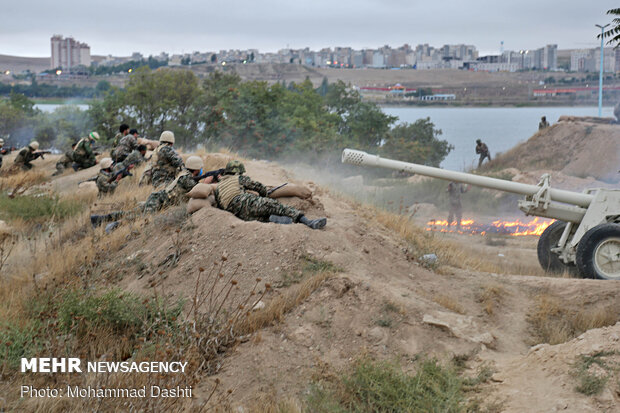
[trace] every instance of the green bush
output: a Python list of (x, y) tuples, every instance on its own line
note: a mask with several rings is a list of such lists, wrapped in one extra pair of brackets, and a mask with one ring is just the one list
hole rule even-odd
[(350, 373), (340, 377), (334, 382), (313, 385), (308, 399), (308, 406), (310, 411), (330, 413), (335, 412), (425, 412), (460, 412), (465, 410), (462, 380), (453, 368), (441, 366), (435, 359), (425, 360), (421, 362), (415, 375), (404, 374), (397, 365), (385, 362), (377, 362), (364, 358), (357, 362)]
[(47, 195), (35, 196), (19, 196), (11, 199), (6, 193), (0, 193), (0, 218), (8, 221), (18, 219), (33, 222), (43, 222), (51, 218), (61, 219), (65, 219), (76, 215), (83, 210), (84, 205), (78, 201), (62, 200), (57, 197), (51, 197)]

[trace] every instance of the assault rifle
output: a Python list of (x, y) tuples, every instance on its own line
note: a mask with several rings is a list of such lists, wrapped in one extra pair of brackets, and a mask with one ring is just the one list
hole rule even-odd
[(38, 158), (39, 156), (41, 159), (45, 159), (44, 156), (44, 154), (48, 154), (52, 153), (51, 151), (47, 150), (38, 150), (33, 152), (34, 157), (33, 160)]
[(133, 176), (130, 171), (134, 166), (135, 165), (131, 164), (127, 166), (112, 174), (113, 175), (109, 178), (108, 183), (110, 183), (114, 181), (120, 176), (121, 176), (120, 180), (128, 176)]
[(203, 179), (208, 177), (212, 177), (214, 178), (214, 182), (218, 182), (219, 181), (218, 176), (223, 174), (225, 170), (224, 168), (216, 170), (210, 171), (209, 171), (201, 175), (192, 178), (197, 182), (198, 182)]
[(281, 188), (287, 185), (289, 183), (285, 183), (283, 184), (272, 188), (267, 191), (267, 196), (271, 195), (272, 193)]

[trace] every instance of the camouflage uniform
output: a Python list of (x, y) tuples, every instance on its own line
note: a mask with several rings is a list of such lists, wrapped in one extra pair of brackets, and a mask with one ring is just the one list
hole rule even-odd
[(121, 134), (123, 133), (117, 132), (112, 141), (112, 147), (115, 148), (117, 147), (120, 142), (120, 141), (125, 135)]
[(96, 164), (96, 158), (94, 153), (92, 149), (91, 142), (89, 138), (82, 138), (76, 145), (75, 149), (72, 154), (73, 162), (78, 165), (78, 168), (83, 169), (90, 168)]
[(65, 152), (65, 153), (59, 160), (56, 164), (56, 169), (57, 171), (53, 174), (54, 176), (63, 173), (66, 168), (70, 167), (73, 162), (73, 150), (72, 150)]
[(130, 165), (134, 165), (135, 168), (146, 160), (140, 151), (134, 150), (121, 162), (117, 163), (114, 167), (112, 171), (117, 172), (124, 168), (128, 167)]
[(118, 183), (114, 181), (109, 183), (111, 177), (113, 176), (111, 172), (108, 172), (104, 170), (100, 170), (97, 177), (96, 182), (97, 187), (99, 191), (99, 196), (106, 194), (112, 194), (115, 190), (118, 184)]
[(154, 212), (159, 210), (168, 205), (174, 205), (187, 200), (187, 196), (186, 195), (197, 183), (189, 171), (184, 171), (163, 190), (151, 193), (145, 202), (144, 209), (145, 212)]
[(122, 162), (131, 152), (137, 148), (138, 144), (136, 137), (133, 135), (129, 134), (121, 139), (117, 147), (115, 148), (114, 153), (115, 158), (114, 158), (116, 162)]
[(183, 160), (176, 152), (172, 146), (168, 145), (163, 145), (158, 147), (153, 155), (154, 163), (151, 174), (152, 176), (152, 183), (154, 187), (167, 184), (171, 181), (174, 180), (178, 170), (183, 167)]
[(459, 184), (454, 182), (450, 182), (447, 190), (449, 197), (449, 207), (448, 226), (450, 226), (454, 218), (456, 218), (456, 224), (457, 230), (461, 228), (462, 215), (461, 194), (466, 192), (466, 188)]
[(478, 168), (480, 168), (485, 158), (488, 158), (489, 161), (491, 161), (491, 157), (489, 151), (489, 150), (486, 144), (482, 142), (479, 142), (476, 146), (476, 154), (480, 155), (479, 161)]
[[(222, 178), (215, 191), (215, 197), (219, 208), (229, 211), (239, 218), (246, 221), (259, 220), (257, 221), (268, 222), (270, 215), (289, 216), (296, 222), (303, 216), (302, 212), (291, 207), (286, 206), (271, 198), (267, 198), (267, 188), (260, 183), (252, 180), (248, 177), (243, 175), (227, 175)], [(249, 190), (257, 192), (260, 196), (250, 193), (246, 193), (245, 190)]]
[(23, 147), (20, 151), (17, 156), (14, 160), (14, 165), (21, 167), (21, 169), (25, 170), (29, 170), (34, 166), (30, 162), (39, 157), (33, 153), (36, 152), (29, 147)]

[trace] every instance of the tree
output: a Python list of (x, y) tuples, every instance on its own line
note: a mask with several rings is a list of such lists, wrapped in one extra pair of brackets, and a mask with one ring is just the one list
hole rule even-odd
[(438, 167), (440, 164), (454, 147), (445, 140), (439, 140), (438, 137), (442, 133), (440, 129), (435, 129), (434, 125), (427, 116), (427, 118), (418, 120), (412, 124), (405, 123), (395, 126), (389, 133), (379, 151), (383, 156), (403, 161)]
[[(608, 10), (606, 14), (616, 16), (612, 21), (612, 25), (611, 28), (603, 33), (603, 38), (610, 38), (607, 43), (610, 44), (617, 44), (616, 47), (620, 44), (620, 8), (615, 8), (617, 9), (612, 9)], [(596, 37), (600, 38), (601, 36), (600, 34)]]

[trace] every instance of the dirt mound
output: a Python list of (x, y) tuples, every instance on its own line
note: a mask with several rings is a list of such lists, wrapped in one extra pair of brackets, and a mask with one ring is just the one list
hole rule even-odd
[(495, 169), (516, 168), (522, 171), (552, 171), (583, 178), (591, 177), (599, 181), (614, 182), (620, 181), (618, 166), (620, 162), (620, 125), (605, 123), (593, 122), (586, 118), (579, 118), (571, 117), (562, 119), (556, 124), (533, 135), (530, 139), (501, 155), (488, 164), (487, 168)]
[[(618, 368), (620, 361), (618, 350), (620, 346), (620, 322), (614, 326), (591, 330), (566, 343), (555, 345), (542, 344), (531, 348), (527, 355), (501, 363), (498, 371), (492, 378), (497, 383), (495, 396), (504, 400), (504, 412), (520, 412), (528, 405), (527, 411), (538, 412), (564, 411), (569, 412), (617, 411), (620, 404), (620, 385), (618, 381)], [(591, 396), (582, 393), (594, 393), (595, 389), (599, 391)], [(601, 386), (598, 389), (589, 386)]]

